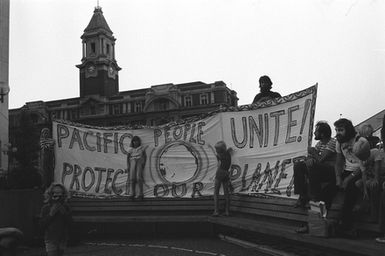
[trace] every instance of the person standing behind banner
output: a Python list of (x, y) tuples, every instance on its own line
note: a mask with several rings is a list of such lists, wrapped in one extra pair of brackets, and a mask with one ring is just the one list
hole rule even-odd
[(134, 136), (131, 141), (130, 149), (128, 150), (127, 159), (127, 167), (129, 171), (130, 185), (130, 198), (134, 200), (136, 193), (136, 183), (138, 186), (139, 192), (136, 198), (142, 201), (144, 197), (143, 192), (143, 188), (144, 178), (143, 174), (146, 161), (146, 153), (144, 148), (141, 144), (141, 140), (138, 136)]
[(216, 155), (218, 162), (217, 170), (215, 175), (214, 194), (214, 211), (213, 216), (215, 217), (219, 216), (219, 193), (221, 185), (223, 186), (223, 190), (225, 198), (225, 216), (229, 216), (230, 198), (229, 192), (230, 182), (230, 176), (229, 171), (231, 164), (231, 154), (229, 153), (233, 150), (231, 148), (227, 149), (227, 147), (224, 141), (220, 141), (215, 144)]
[(273, 83), (269, 77), (265, 75), (266, 76), (261, 76), (259, 80), (260, 93), (257, 94), (254, 99), (252, 103), (253, 104), (254, 104), (265, 101), (270, 99), (279, 98), (282, 96), (277, 92), (275, 92), (271, 91)]
[(362, 171), (365, 171), (364, 161), (368, 159), (370, 155), (370, 146), (368, 141), (364, 138), (358, 135), (351, 121), (342, 117), (334, 123), (337, 138), (336, 149), (337, 155), (335, 168), (336, 174), (336, 185), (344, 190), (344, 196), (340, 219), (340, 223), (337, 229), (337, 234), (347, 237), (356, 237), (356, 232), (353, 227), (353, 209), (360, 193), (360, 191), (354, 183), (361, 178)]
[(46, 251), (48, 256), (59, 256), (64, 255), (64, 250), (66, 249), (67, 243), (69, 236), (69, 231), (70, 225), (72, 221), (72, 217), (70, 208), (67, 202), (68, 197), (68, 193), (65, 187), (61, 184), (57, 183), (52, 183), (45, 193), (46, 200), (41, 210), (39, 223), (41, 228), (44, 230), (44, 236)]

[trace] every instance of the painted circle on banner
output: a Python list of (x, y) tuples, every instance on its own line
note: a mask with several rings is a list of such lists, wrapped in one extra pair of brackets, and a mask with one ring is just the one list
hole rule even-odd
[(187, 183), (193, 180), (197, 177), (201, 170), (202, 163), (200, 155), (197, 149), (193, 146), (183, 141), (177, 141), (167, 144), (165, 144), (158, 154), (156, 160), (156, 169), (160, 177), (164, 183), (172, 184), (176, 184)]

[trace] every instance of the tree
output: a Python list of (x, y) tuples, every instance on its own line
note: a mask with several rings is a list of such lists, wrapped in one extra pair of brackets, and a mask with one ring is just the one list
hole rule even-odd
[(15, 138), (17, 150), (14, 154), (15, 159), (18, 164), (13, 170), (10, 170), (9, 181), (9, 186), (12, 188), (26, 188), (41, 187), (41, 178), (37, 166), (38, 166), (39, 138), (39, 133), (37, 128), (34, 124), (31, 117), (31, 113), (26, 109), (22, 109), (20, 117), (20, 129), (15, 132)]

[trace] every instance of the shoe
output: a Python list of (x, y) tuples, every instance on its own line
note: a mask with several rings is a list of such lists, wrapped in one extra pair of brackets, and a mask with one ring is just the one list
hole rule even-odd
[(223, 215), (227, 217), (231, 215), (230, 214), (229, 212), (225, 212)]
[(383, 237), (379, 237), (375, 239), (376, 242), (381, 243), (385, 243), (385, 236)]
[(305, 226), (301, 226), (301, 227), (296, 229), (295, 232), (301, 234), (308, 233), (309, 231), (308, 225), (303, 225)]
[(128, 197), (130, 200), (134, 200), (135, 199), (135, 195), (131, 195)]
[(212, 215), (214, 217), (219, 217), (219, 213), (215, 211)]
[(139, 195), (135, 198), (138, 199), (140, 201), (141, 201), (145, 198), (144, 197), (143, 195)]
[(321, 201), (319, 203), (320, 213), (323, 218), (326, 218), (327, 214), (327, 210), (326, 207), (325, 202)]

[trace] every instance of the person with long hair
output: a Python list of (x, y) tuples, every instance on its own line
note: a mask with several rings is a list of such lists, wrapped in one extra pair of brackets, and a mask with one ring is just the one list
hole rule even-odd
[(260, 91), (254, 98), (252, 104), (254, 104), (265, 101), (271, 99), (279, 98), (282, 96), (277, 92), (275, 92), (271, 91), (272, 87), (272, 83), (273, 84), (269, 76), (264, 75), (259, 78), (259, 83)]
[(336, 142), (336, 150), (337, 154), (335, 167), (336, 179), (336, 184), (340, 189), (344, 190), (344, 196), (339, 225), (337, 228), (337, 233), (342, 236), (347, 237), (356, 237), (356, 231), (353, 226), (354, 221), (353, 214), (353, 209), (360, 193), (359, 189), (355, 184), (361, 177), (362, 171), (364, 171), (364, 162), (370, 157), (370, 147), (369, 143), (365, 138), (358, 135), (351, 121), (344, 118), (342, 118), (334, 122), (336, 133), (337, 144)]
[(145, 149), (141, 143), (141, 139), (137, 136), (134, 136), (131, 141), (131, 147), (128, 152), (127, 157), (127, 166), (129, 171), (130, 187), (130, 198), (134, 200), (136, 193), (136, 185), (138, 185), (138, 194), (136, 198), (142, 201), (144, 197), (143, 190), (143, 186), (144, 180), (143, 173), (146, 162), (146, 154)]
[(214, 192), (214, 209), (213, 216), (215, 217), (219, 216), (219, 198), (220, 188), (222, 185), (225, 199), (225, 211), (224, 215), (229, 217), (230, 201), (230, 175), (229, 171), (231, 164), (231, 155), (232, 149), (227, 147), (225, 141), (220, 141), (215, 144), (216, 155), (218, 162), (217, 170), (215, 175)]
[(66, 248), (69, 237), (69, 228), (72, 221), (72, 217), (70, 208), (67, 202), (68, 198), (68, 193), (66, 188), (62, 184), (58, 183), (52, 183), (47, 189), (45, 193), (45, 203), (41, 209), (39, 225), (44, 231), (44, 238), (46, 251), (48, 256), (59, 256), (64, 255), (64, 251)]

